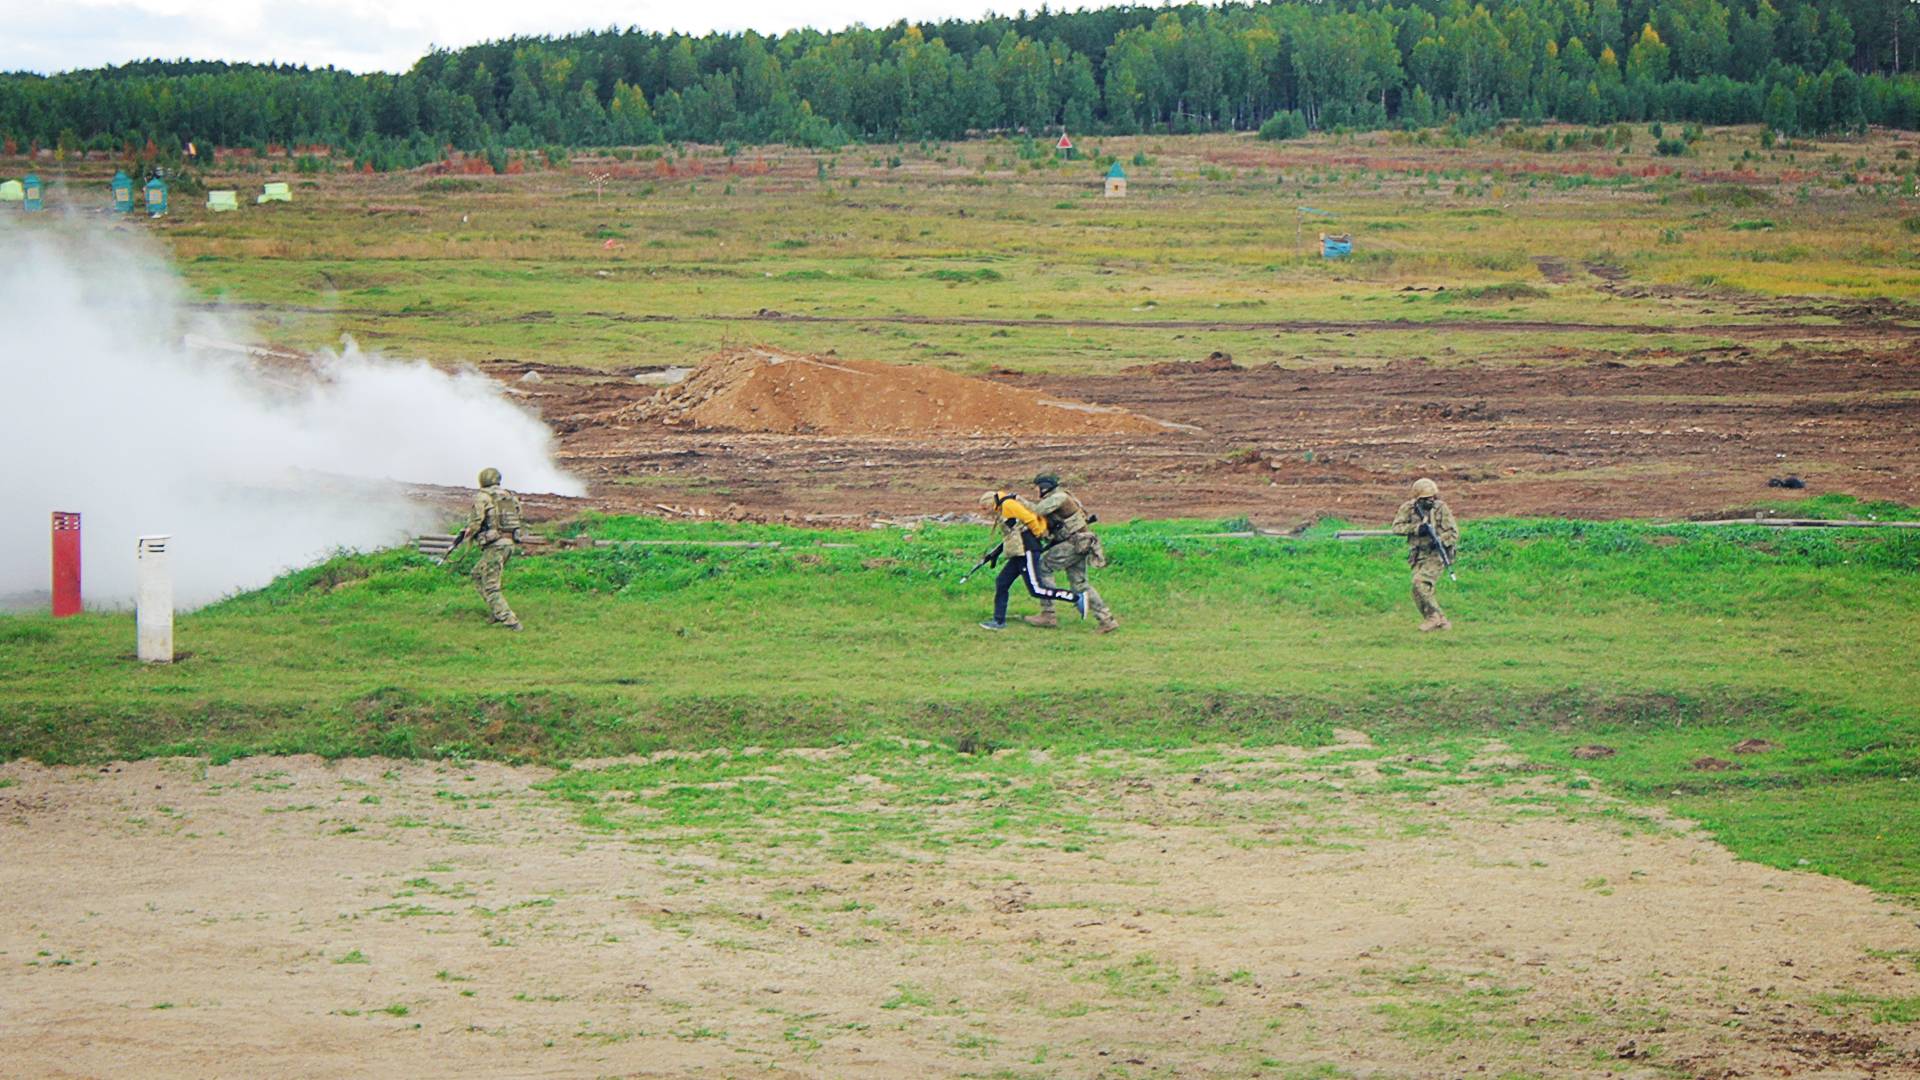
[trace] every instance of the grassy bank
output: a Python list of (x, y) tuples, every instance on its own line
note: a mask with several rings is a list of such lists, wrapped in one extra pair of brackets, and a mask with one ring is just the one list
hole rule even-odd
[[(1124, 201), (1100, 197), (1102, 164), (1021, 161), (1008, 143), (931, 144), (884, 153), (774, 150), (748, 161), (693, 147), (676, 167), (626, 165), (598, 198), (578, 172), (504, 177), (335, 176), (295, 179), (295, 203), (214, 215), (186, 200), (152, 229), (203, 297), (254, 306), (258, 331), (286, 345), (332, 346), (345, 331), (370, 344), (439, 361), (529, 360), (610, 368), (697, 360), (734, 341), (975, 371), (1092, 372), (1225, 350), (1246, 362), (1373, 364), (1419, 356), (1445, 361), (1530, 362), (1557, 356), (1733, 345), (1769, 353), (1779, 342), (1724, 335), (1722, 325), (1777, 318), (1801, 324), (1797, 339), (1814, 342), (1842, 311), (1787, 298), (1851, 301), (1909, 298), (1920, 281), (1897, 183), (1858, 181), (1905, 172), (1900, 139), (1878, 137), (1773, 152), (1755, 127), (1712, 131), (1674, 175), (1646, 138), (1630, 151), (1529, 152), (1484, 137), (1448, 147), (1384, 133), (1278, 144), (1225, 136), (1113, 138), (1099, 148), (1127, 161), (1133, 189)], [(1598, 323), (1666, 327), (1672, 333), (1537, 331), (1529, 335), (1379, 329), (1360, 334), (1156, 326), (1161, 323), (1270, 323), (1291, 320)], [(1320, 230), (1353, 233), (1355, 256), (1330, 263), (1313, 249)], [(850, 319), (839, 323), (737, 321), (763, 311)], [(1147, 329), (1071, 327), (1072, 320), (1144, 324)], [(1011, 320), (1001, 327), (943, 323), (960, 316)], [(259, 177), (241, 172), (208, 183), (247, 188)], [(868, 322), (907, 314), (927, 323)], [(1299, 215), (1305, 204), (1334, 216)]]
[[(1470, 524), (1458, 582), (1442, 588), (1458, 629), (1446, 636), (1417, 635), (1396, 541), (1333, 541), (1329, 524), (1298, 540), (1225, 538), (1221, 522), (1139, 522), (1105, 530), (1115, 564), (1097, 578), (1125, 628), (1104, 638), (1082, 624), (988, 635), (974, 627), (990, 602), (990, 582), (956, 583), (985, 540), (979, 527), (933, 526), (914, 532), (836, 532), (591, 517), (562, 531), (611, 540), (758, 540), (780, 546), (633, 545), (562, 551), (513, 564), (507, 589), (530, 630), (514, 636), (487, 627), (464, 573), (471, 555), (440, 568), (406, 550), (342, 556), (179, 619), (180, 664), (155, 669), (132, 662), (129, 614), (0, 618), (0, 756), (74, 762), (173, 753), (302, 752), (556, 760), (675, 747), (809, 745), (905, 734), (969, 751), (1016, 745), (1086, 748), (1325, 740), (1337, 726), (1363, 729), (1391, 749), (1463, 747), (1493, 735), (1569, 777), (1676, 807), (1756, 859), (1834, 871), (1897, 892), (1920, 891), (1908, 839), (1920, 831), (1911, 778), (1920, 766), (1920, 711), (1910, 702), (1920, 537), (1904, 532), (1805, 532), (1513, 519)], [(1617, 750), (1612, 758), (1575, 762), (1569, 750), (1595, 742)], [(1774, 748), (1735, 755), (1732, 745), (1762, 739)], [(1722, 772), (1694, 766), (1701, 757), (1735, 764)]]

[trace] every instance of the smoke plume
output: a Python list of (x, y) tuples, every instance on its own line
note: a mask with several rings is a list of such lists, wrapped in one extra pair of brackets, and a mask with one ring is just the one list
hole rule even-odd
[(396, 482), (471, 486), (480, 467), (497, 466), (515, 490), (580, 495), (583, 486), (553, 465), (551, 432), (477, 371), (447, 374), (425, 363), (385, 359), (352, 346), (295, 363), (261, 364), (231, 343), (251, 340), (243, 317), (195, 310), (166, 259), (143, 240), (76, 223), (42, 219), (30, 225), (0, 224), (7, 274), (0, 291), (0, 607), (43, 602), (49, 588), (49, 513), (58, 509), (83, 513), (85, 599), (89, 607), (125, 606), (132, 598), (135, 537), (169, 533), (177, 598), (183, 607), (198, 606), (344, 548), (363, 549), (394, 544), (443, 520), (443, 514), (408, 498)]

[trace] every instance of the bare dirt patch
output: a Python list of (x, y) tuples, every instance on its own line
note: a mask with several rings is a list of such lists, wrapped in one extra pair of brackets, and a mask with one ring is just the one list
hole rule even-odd
[[(1036, 422), (979, 426), (970, 412), (954, 425), (981, 434), (901, 435), (914, 414), (865, 408), (846, 421), (873, 434), (702, 431), (637, 418), (636, 409), (659, 391), (626, 375), (550, 375), (538, 384), (521, 384), (526, 364), (500, 365), (498, 372), (562, 434), (562, 462), (589, 481), (595, 498), (610, 509), (645, 512), (657, 502), (787, 520), (913, 515), (970, 507), (973, 494), (1050, 467), (1061, 472), (1108, 518), (1247, 515), (1270, 522), (1333, 514), (1356, 522), (1389, 518), (1413, 477), (1433, 476), (1462, 515), (1566, 515), (1590, 518), (1709, 515), (1783, 495), (1767, 481), (1787, 471), (1805, 479), (1807, 496), (1831, 491), (1920, 503), (1920, 361), (1904, 346), (1874, 350), (1759, 355), (1743, 347), (1598, 358), (1552, 355), (1539, 364), (1455, 365), (1440, 357), (1375, 366), (1186, 365), (1176, 374), (1151, 370), (1075, 377), (1000, 374), (968, 383), (1019, 396), (1028, 419), (1037, 400), (1085, 402), (1118, 411), (1102, 415), (1050, 407)], [(1194, 428), (1150, 435), (1089, 431), (1090, 426), (1149, 417)], [(1265, 463), (1309, 462), (1312, 468), (1268, 468)]]
[[(1012, 761), (1032, 777), (979, 806), (932, 800), (922, 825), (875, 844), (908, 774), (855, 773), (813, 795), (835, 813), (750, 814), (726, 828), (667, 820), (797, 785), (848, 752), (735, 753), (732, 779), (570, 801), (535, 788), (551, 771), (500, 766), (257, 758), (215, 767), (181, 759), (85, 769), (6, 765), (0, 847), (0, 1055), (11, 1075), (47, 1076), (852, 1075), (1236, 1076), (1329, 1064), (1363, 1075), (1654, 1076), (1719, 1069), (1718, 1075), (1912, 1075), (1920, 1066), (1920, 1031), (1824, 1003), (1913, 996), (1919, 975), (1871, 956), (1920, 946), (1910, 913), (1842, 881), (1744, 864), (1688, 829), (1496, 764), (1443, 775), (1441, 764), (1379, 756), (1350, 739), (1324, 752), (1227, 749)], [(1058, 817), (1018, 824), (1041, 795), (1057, 801)]]

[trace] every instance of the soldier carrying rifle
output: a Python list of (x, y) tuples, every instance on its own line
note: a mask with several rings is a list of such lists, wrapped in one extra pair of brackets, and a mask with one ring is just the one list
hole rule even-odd
[(470, 541), (480, 548), (481, 554), (472, 571), (473, 583), (487, 605), (492, 624), (513, 631), (522, 631), (522, 625), (502, 594), (503, 570), (510, 557), (518, 551), (523, 522), (520, 499), (503, 486), (499, 469), (489, 467), (481, 471), (468, 522), (455, 536), (449, 554), (462, 543)]
[(1412, 569), (1412, 592), (1415, 603), (1425, 621), (1418, 628), (1423, 632), (1451, 629), (1451, 623), (1436, 601), (1435, 587), (1442, 574), (1450, 571), (1459, 540), (1458, 525), (1449, 507), (1440, 499), (1437, 483), (1423, 477), (1413, 484), (1413, 498), (1400, 506), (1392, 525), (1392, 533), (1408, 537), (1409, 563)]
[[(1106, 560), (1100, 540), (1090, 527), (1098, 517), (1087, 512), (1079, 500), (1060, 484), (1059, 475), (1044, 471), (1033, 480), (1041, 497), (1030, 509), (1047, 521), (1045, 549), (1039, 559), (1041, 584), (1055, 587), (1054, 575), (1064, 571), (1073, 590), (1084, 598), (1087, 610), (1097, 619), (1097, 633), (1110, 633), (1118, 628), (1118, 621), (1099, 594), (1089, 583), (1088, 567), (1105, 567)], [(1025, 617), (1029, 625), (1050, 628), (1059, 626), (1052, 599), (1041, 597), (1039, 614)]]
[(1058, 600), (1073, 603), (1083, 619), (1087, 611), (1087, 594), (1058, 588), (1043, 580), (1039, 559), (1049, 530), (1048, 519), (1031, 510), (1010, 492), (990, 491), (982, 495), (979, 504), (995, 525), (998, 539), (974, 568), (1006, 560), (997, 576), (993, 617), (979, 625), (985, 630), (1004, 631), (1011, 588), (1016, 581), (1024, 581), (1028, 593), (1046, 602)]

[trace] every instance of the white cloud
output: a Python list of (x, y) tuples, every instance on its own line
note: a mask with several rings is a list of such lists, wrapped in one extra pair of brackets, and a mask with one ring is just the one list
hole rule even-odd
[[(1017, 8), (984, 0), (814, 0), (800, 5), (769, 0), (716, 0), (703, 4), (593, 0), (419, 0), (384, 3), (367, 0), (206, 3), (202, 0), (62, 0), (24, 5), (8, 14), (0, 42), (0, 70), (59, 71), (158, 57), (258, 62), (279, 61), (356, 70), (404, 71), (431, 46), (456, 47), (518, 34), (564, 34), (613, 26), (691, 32), (758, 30), (767, 33), (805, 26), (826, 29), (981, 15), (991, 10), (1013, 11)], [(1115, 0), (1085, 0), (1085, 7), (1107, 6)]]

